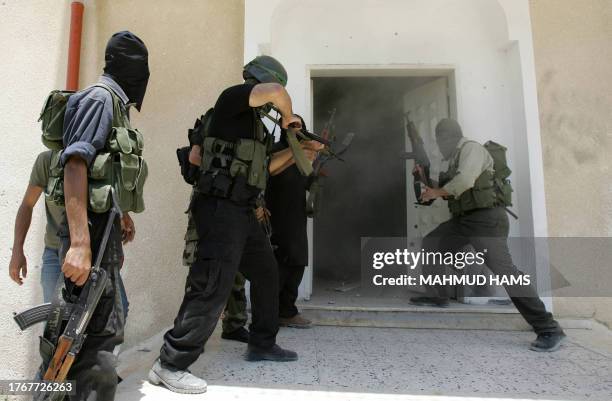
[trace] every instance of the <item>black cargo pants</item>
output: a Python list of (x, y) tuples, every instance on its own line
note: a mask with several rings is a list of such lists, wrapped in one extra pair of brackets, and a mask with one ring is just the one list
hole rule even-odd
[[(455, 216), (450, 220), (440, 225), (424, 238), (422, 246), (425, 251), (456, 252), (469, 244), (473, 246), (476, 252), (486, 251), (484, 257), (486, 266), (496, 275), (517, 276), (522, 274), (513, 263), (509, 250), (507, 240), (509, 229), (509, 224), (506, 211), (501, 207), (487, 209), (479, 209), (460, 216)], [(533, 286), (504, 286), (518, 311), (533, 328), (536, 333), (554, 333), (563, 331), (553, 318), (552, 314), (548, 312)], [(428, 288), (432, 296), (448, 298), (448, 287), (437, 286)], [(425, 274), (431, 274), (440, 273), (440, 266), (433, 266), (428, 269), (423, 269)]]
[[(114, 348), (123, 342), (125, 319), (124, 307), (121, 296), (119, 271), (123, 262), (123, 253), (120, 220), (116, 217), (100, 267), (107, 272), (109, 277), (106, 287), (86, 329), (87, 336), (83, 345), (68, 373), (67, 380), (74, 380), (76, 384), (76, 395), (67, 396), (68, 400), (107, 401), (114, 400), (117, 385), (116, 358), (113, 352)], [(108, 213), (101, 214), (89, 212), (88, 216), (92, 257), (92, 264), (95, 261), (108, 217)], [(59, 233), (61, 241), (60, 258), (63, 262), (70, 245), (70, 240), (67, 223), (65, 218)], [(77, 296), (80, 290), (66, 278), (65, 285), (67, 292)], [(47, 366), (48, 361), (43, 363), (40, 369), (43, 376)], [(61, 335), (61, 331), (53, 330), (53, 337)], [(43, 348), (41, 353), (45, 354), (50, 350), (42, 344)], [(50, 336), (48, 323), (45, 332), (45, 336)]]
[(282, 318), (291, 318), (297, 315), (299, 312), (295, 304), (298, 296), (298, 290), (304, 274), (305, 266), (298, 266), (286, 264), (287, 263), (278, 262), (279, 266), (279, 316)]
[(160, 355), (162, 366), (171, 369), (185, 370), (195, 361), (203, 351), (206, 342), (214, 330), (220, 316), (224, 309), (233, 286), (236, 274), (239, 270), (250, 282), (250, 292), (252, 311), (252, 322), (250, 326), (250, 344), (264, 348), (269, 348), (275, 344), (278, 327), (278, 274), (276, 262), (268, 239), (255, 217), (252, 206), (242, 206), (225, 199), (199, 194), (192, 202), (191, 208), (199, 236), (196, 261), (190, 267), (186, 283), (184, 297), (172, 329), (165, 333)]

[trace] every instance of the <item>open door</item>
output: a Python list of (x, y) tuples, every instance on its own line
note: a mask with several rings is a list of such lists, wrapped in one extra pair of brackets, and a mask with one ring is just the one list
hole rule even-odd
[[(430, 171), (432, 180), (437, 181), (440, 172), (444, 167), (442, 158), (435, 141), (435, 127), (441, 119), (448, 118), (450, 114), (449, 99), (449, 86), (447, 77), (442, 77), (409, 91), (404, 96), (404, 111), (409, 114), (424, 142), (424, 146), (431, 163)], [(441, 199), (436, 200), (431, 206), (416, 205), (416, 199), (413, 189), (411, 173), (415, 162), (407, 159), (405, 168), (407, 183), (406, 187), (407, 211), (407, 235), (409, 239), (418, 239), (423, 237), (441, 223), (449, 219), (450, 215), (445, 201)], [(404, 131), (406, 151), (411, 151), (411, 146), (407, 131)], [(420, 242), (415, 244), (420, 250)]]
[[(409, 114), (424, 142), (424, 147), (431, 161), (430, 172), (432, 180), (437, 181), (441, 171), (445, 171), (448, 163), (443, 161), (435, 140), (435, 127), (440, 120), (451, 116), (448, 78), (442, 77), (407, 92), (404, 97), (404, 110)], [(439, 225), (451, 218), (446, 201), (438, 198), (431, 206), (415, 205), (416, 200), (412, 185), (412, 170), (415, 163), (411, 160), (406, 160), (407, 195), (407, 233), (413, 249), (418, 251), (421, 247), (421, 239)], [(463, 303), (478, 304), (487, 304), (491, 300), (505, 300), (507, 297), (502, 289), (479, 289), (483, 294), (476, 296), (470, 287), (456, 287), (455, 292), (458, 301)], [(406, 150), (411, 150), (410, 139), (405, 131)], [(450, 267), (449, 269), (446, 273), (451, 273)]]

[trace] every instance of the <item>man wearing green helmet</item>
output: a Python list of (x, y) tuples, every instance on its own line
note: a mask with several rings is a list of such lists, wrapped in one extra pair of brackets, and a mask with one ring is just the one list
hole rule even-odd
[(284, 87), (286, 86), (288, 79), (287, 72), (281, 63), (273, 57), (263, 55), (265, 56), (259, 56), (254, 59), (245, 66), (243, 72), (243, 78), (245, 79), (245, 83), (253, 79), (260, 83), (276, 83), (280, 84)]
[[(259, 108), (268, 108), (271, 103), (280, 111), (284, 129), (291, 124), (300, 126), (300, 119), (294, 115), (290, 96), (285, 89), (287, 74), (283, 66), (271, 56), (260, 56), (248, 63), (243, 70), (244, 83), (227, 88), (219, 96), (205, 133), (198, 143), (192, 143), (190, 161), (201, 166), (190, 207), (198, 236), (194, 262), (190, 265), (185, 294), (173, 327), (165, 335), (159, 358), (149, 373), (149, 380), (155, 384), (162, 384), (172, 391), (183, 393), (202, 393), (206, 391), (206, 382), (190, 373), (187, 369), (202, 353), (206, 342), (214, 330), (232, 289), (236, 275), (239, 271), (250, 281), (252, 314), (246, 360), (297, 361), (297, 353), (276, 346), (276, 336), (279, 324), (278, 305), (278, 269), (270, 243), (254, 212), (260, 204), (269, 174), (289, 167), (294, 161), (290, 150), (280, 151), (270, 156), (269, 147), (273, 138), (260, 119)], [(310, 156), (314, 159), (317, 147), (307, 143), (302, 146), (311, 151)]]

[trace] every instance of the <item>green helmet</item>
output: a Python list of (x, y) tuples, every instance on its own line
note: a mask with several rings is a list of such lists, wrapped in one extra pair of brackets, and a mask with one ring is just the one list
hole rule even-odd
[(262, 83), (278, 83), (284, 86), (286, 86), (288, 78), (286, 70), (280, 62), (273, 57), (263, 55), (265, 56), (259, 56), (244, 66), (243, 73), (243, 77), (245, 80), (253, 78)]

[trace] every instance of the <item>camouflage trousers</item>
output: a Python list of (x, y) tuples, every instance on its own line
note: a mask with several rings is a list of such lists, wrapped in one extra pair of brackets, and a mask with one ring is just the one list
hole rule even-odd
[(233, 286), (224, 311), (224, 315), (222, 323), (223, 332), (228, 333), (238, 330), (246, 325), (248, 317), (246, 309), (247, 309), (247, 301), (245, 291), (245, 278), (239, 271), (235, 278)]

